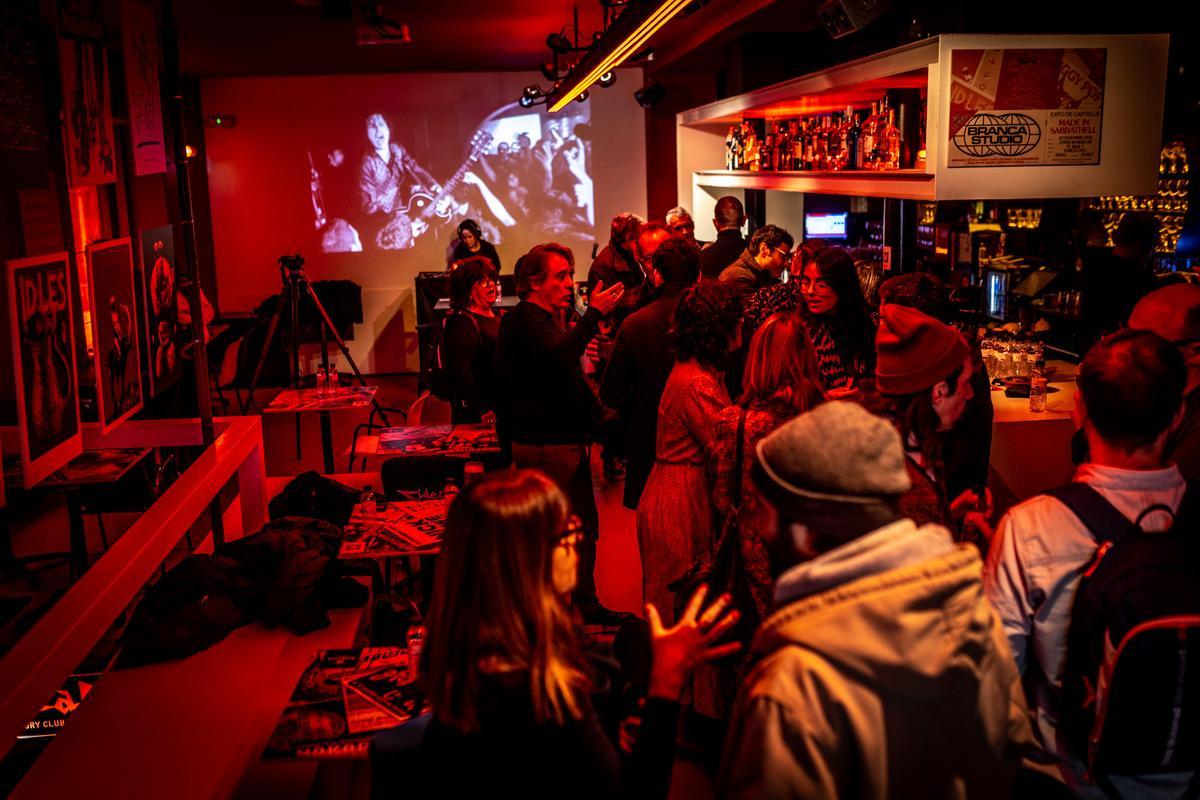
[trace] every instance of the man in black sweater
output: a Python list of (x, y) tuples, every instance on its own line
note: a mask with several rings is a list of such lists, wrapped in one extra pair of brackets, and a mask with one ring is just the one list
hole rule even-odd
[(573, 596), (587, 621), (605, 621), (606, 615), (596, 596), (594, 573), (599, 520), (592, 485), (589, 446), (600, 406), (585, 379), (579, 362), (589, 342), (596, 336), (601, 318), (613, 312), (625, 290), (621, 282), (605, 288), (603, 281), (597, 284), (586, 313), (568, 331), (563, 324), (573, 296), (574, 256), (570, 248), (554, 243), (536, 246), (518, 262), (516, 273), (517, 292), (522, 301), (501, 320), (496, 357), (498, 429), (503, 437), (512, 444), (513, 462), (519, 467), (541, 469), (565, 492), (582, 521), (586, 538), (579, 548), (579, 581)]
[(656, 457), (656, 439), (659, 402), (675, 362), (675, 350), (669, 343), (675, 309), (683, 293), (697, 282), (699, 274), (699, 251), (691, 240), (673, 237), (660, 245), (653, 256), (651, 281), (656, 285), (648, 305), (628, 317), (618, 333), (611, 356), (600, 387), (600, 399), (606, 407), (617, 413), (624, 429), (627, 460), (623, 502), (626, 507), (635, 510)]
[(732, 196), (725, 196), (718, 199), (714, 212), (714, 225), (717, 230), (717, 238), (703, 249), (700, 256), (700, 267), (703, 277), (717, 279), (723, 270), (737, 260), (747, 247), (747, 242), (740, 231), (746, 220), (744, 209), (740, 200)]

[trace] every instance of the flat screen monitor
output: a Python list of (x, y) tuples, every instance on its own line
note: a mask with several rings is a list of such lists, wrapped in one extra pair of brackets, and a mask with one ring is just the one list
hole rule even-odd
[(823, 214), (805, 214), (805, 238), (846, 239), (848, 213), (825, 213)]
[(986, 269), (985, 274), (984, 293), (985, 313), (988, 317), (998, 320), (1004, 321), (1007, 316), (1010, 273), (1002, 270)]

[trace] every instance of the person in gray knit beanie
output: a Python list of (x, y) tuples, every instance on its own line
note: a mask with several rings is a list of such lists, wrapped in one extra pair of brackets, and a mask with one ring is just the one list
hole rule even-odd
[(754, 666), (743, 683), (730, 723), (715, 795), (724, 798), (854, 796), (879, 800), (895, 797), (1009, 797), (1022, 755), (1033, 739), (1017, 670), (1000, 625), (983, 592), (979, 552), (970, 545), (956, 545), (947, 529), (937, 524), (919, 525), (899, 512), (899, 498), (911, 487), (900, 437), (893, 425), (850, 402), (832, 400), (788, 421), (758, 443), (752, 469), (755, 488), (763, 498), (755, 521), (771, 561), (774, 612), (758, 626), (749, 655)]

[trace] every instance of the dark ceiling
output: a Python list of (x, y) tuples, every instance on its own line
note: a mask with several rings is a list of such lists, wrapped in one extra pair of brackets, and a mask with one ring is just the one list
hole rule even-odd
[[(382, 15), (409, 26), (411, 43), (357, 47), (354, 32), (364, 22), (359, 0), (355, 0), (352, 20), (323, 18), (321, 0), (176, 0), (183, 72), (199, 77), (355, 73), (532, 70), (550, 56), (545, 44), (547, 34), (571, 28), (574, 8), (579, 10), (581, 39), (601, 28), (601, 7), (598, 0), (387, 0), (381, 6)], [(711, 0), (696, 4), (692, 14), (672, 21), (654, 38), (655, 49), (694, 65), (704, 61), (695, 57), (697, 49), (718, 47), (740, 32), (806, 30), (817, 25), (814, 0)]]

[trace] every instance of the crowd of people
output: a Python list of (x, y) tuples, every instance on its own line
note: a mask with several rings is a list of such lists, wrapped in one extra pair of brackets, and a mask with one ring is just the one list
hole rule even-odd
[[(709, 770), (717, 797), (832, 797), (1197, 796), (1200, 695), (1186, 656), (1200, 657), (1200, 620), (1161, 608), (1200, 608), (1199, 496), (1187, 487), (1200, 478), (1200, 286), (1176, 285), (1152, 291), (1133, 306), (1125, 328), (1102, 337), (1080, 364), (1075, 419), (1088, 447), (1071, 485), (1015, 504), (996, 524), (987, 478), (992, 402), (975, 339), (946, 320), (940, 281), (929, 275), (901, 275), (882, 284), (878, 309), (868, 306), (848, 252), (765, 224), (745, 240), (742, 203), (726, 196), (715, 204), (716, 241), (701, 247), (687, 211), (673, 208), (660, 224), (622, 213), (588, 272), (589, 303), (575, 312), (575, 254), (557, 243), (536, 246), (516, 262), (518, 306), (498, 320), (492, 313), (497, 272), (489, 259), (469, 255), (452, 274), (452, 308), (442, 351), (453, 371), (455, 420), (494, 420), (515, 466), (474, 483), (451, 506), (433, 597), (423, 669), (435, 717), (420, 749), (441, 789), (510, 788), (527, 795), (666, 796), (678, 745)], [(623, 501), (636, 515), (646, 619), (607, 610), (597, 598), (594, 573), (599, 527), (589, 451), (595, 443), (625, 463)], [(1086, 653), (1096, 614), (1122, 614), (1138, 662), (1113, 675), (1123, 639)], [(1154, 624), (1132, 625), (1129, 591), (1161, 586)], [(1176, 548), (1168, 556), (1121, 548), (1143, 533)], [(1099, 592), (1085, 630), (1076, 596)], [(1098, 567), (1125, 571), (1104, 586), (1090, 581)], [(609, 648), (597, 646), (596, 627), (618, 631)], [(1127, 564), (1151, 564), (1141, 584)], [(1162, 691), (1133, 683), (1146, 674)], [(1102, 562), (1109, 549), (1130, 562)]]

